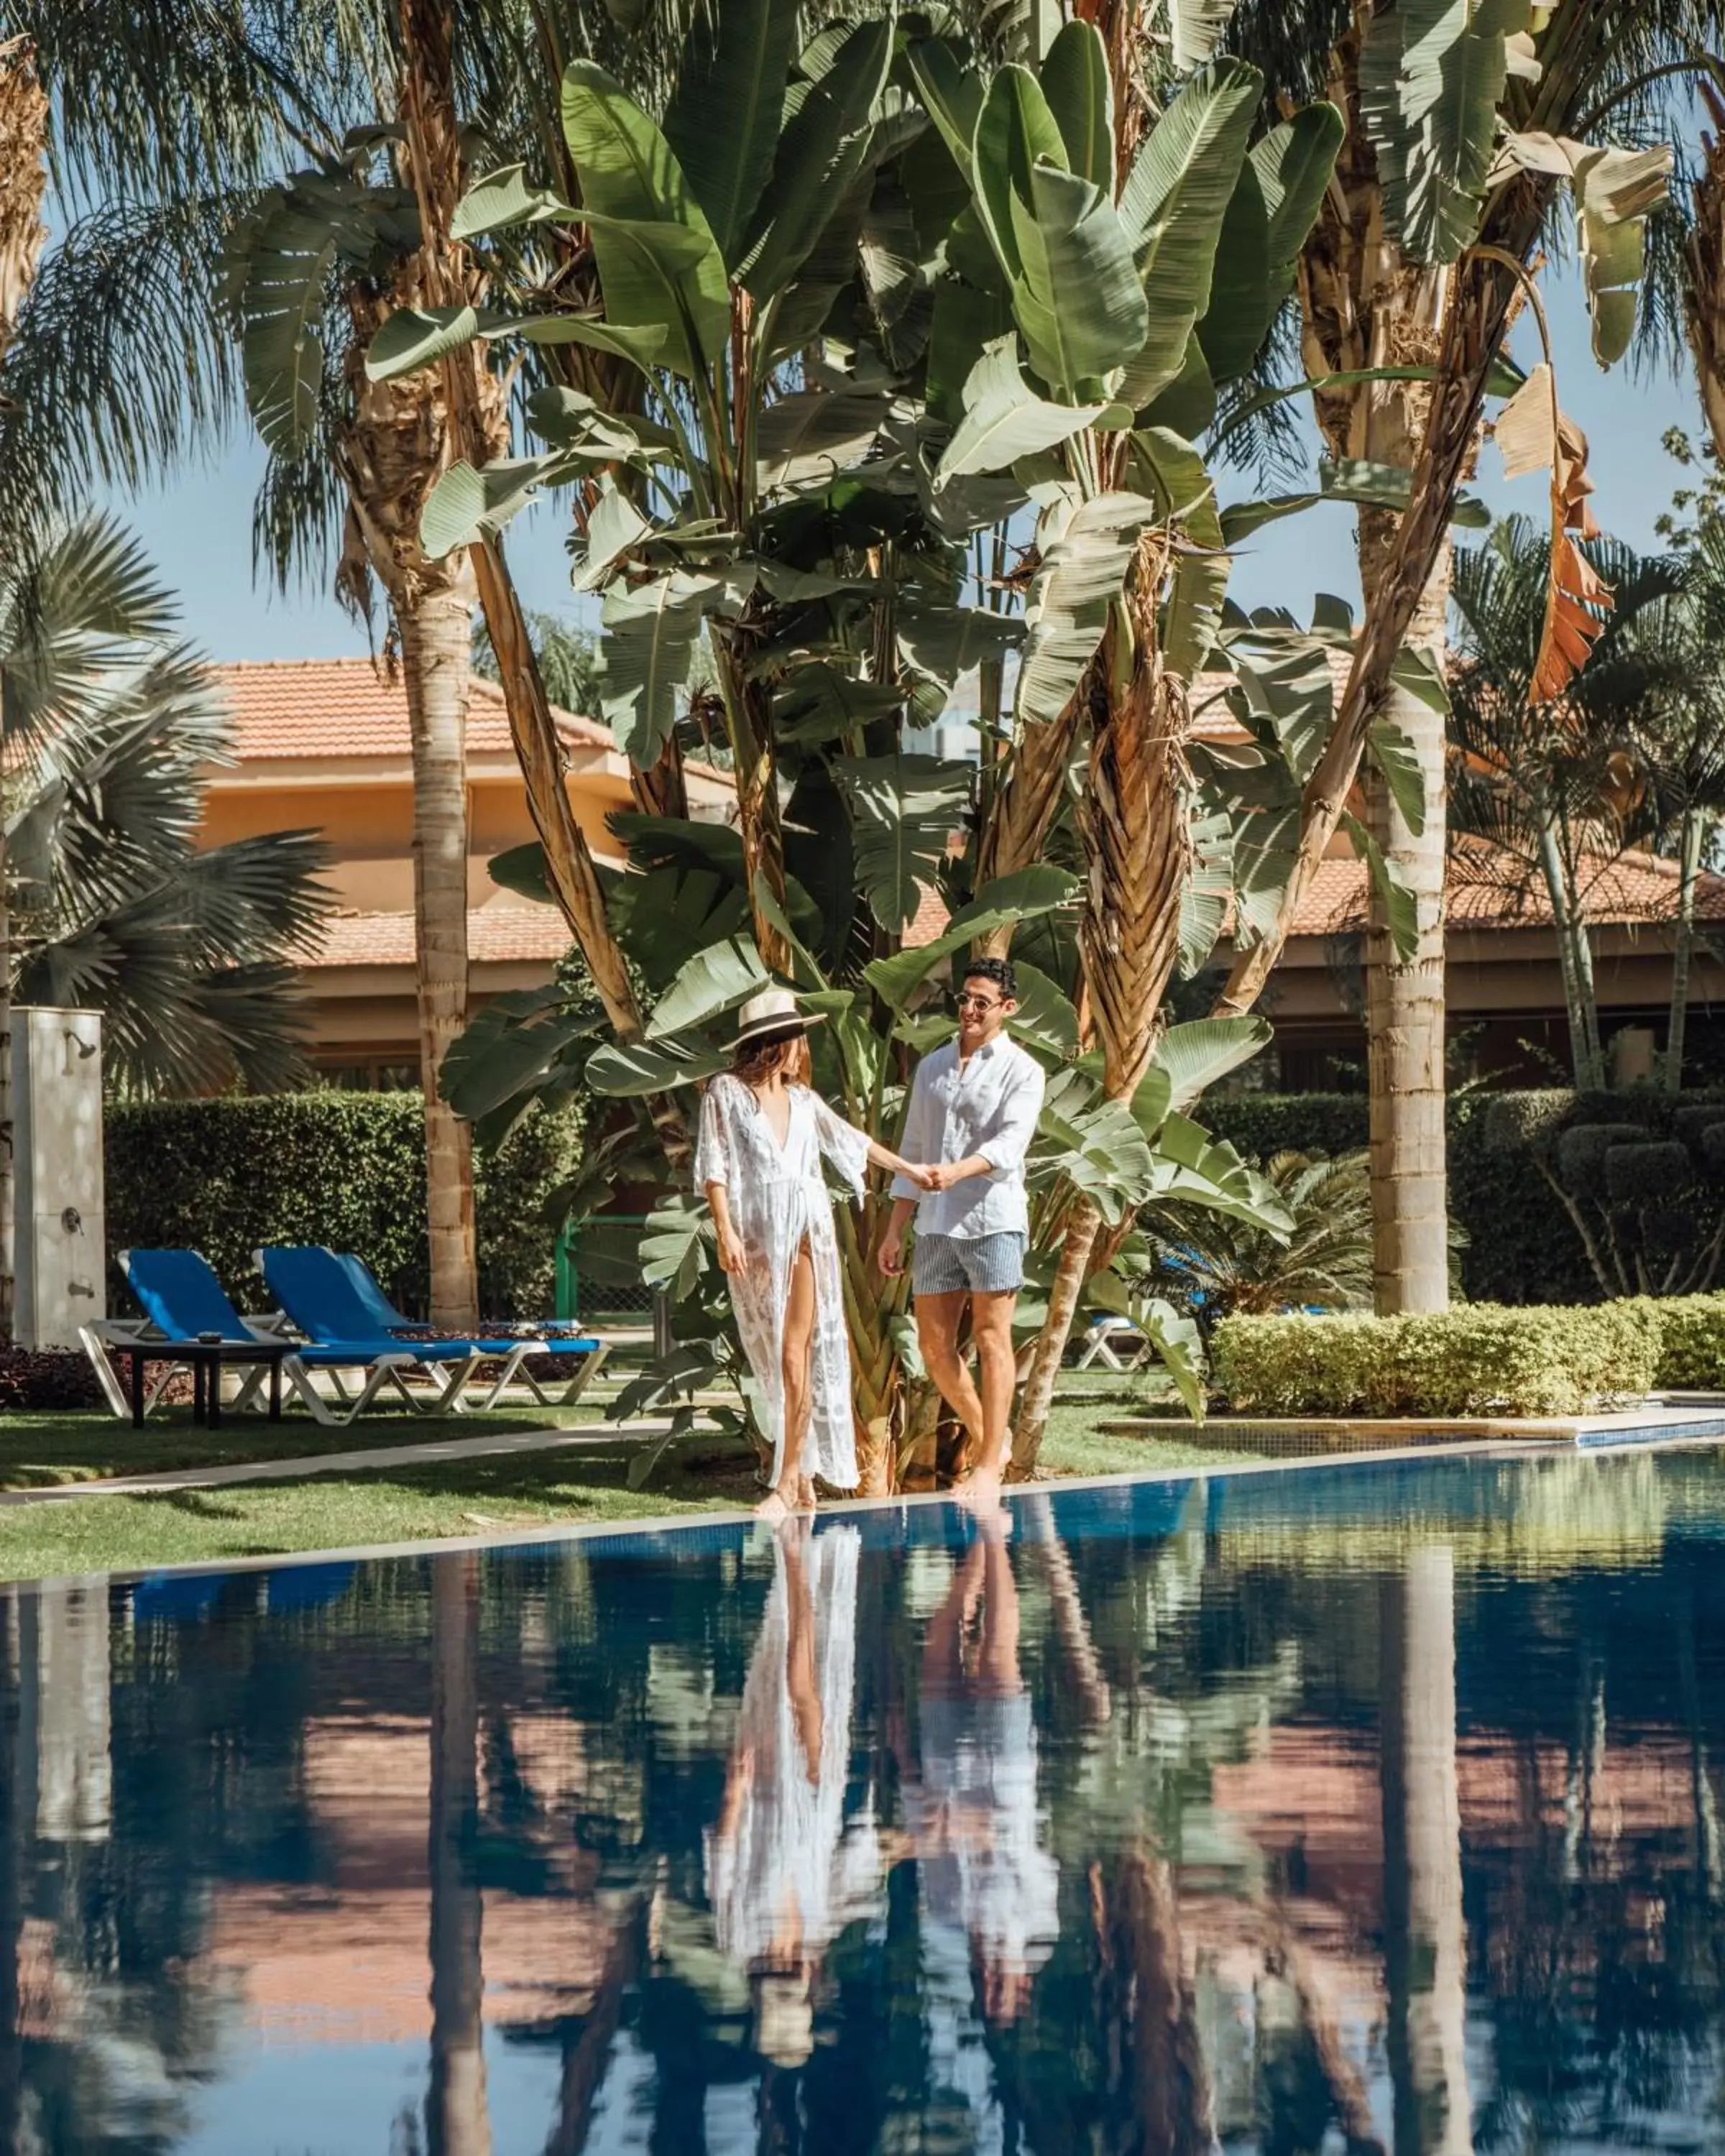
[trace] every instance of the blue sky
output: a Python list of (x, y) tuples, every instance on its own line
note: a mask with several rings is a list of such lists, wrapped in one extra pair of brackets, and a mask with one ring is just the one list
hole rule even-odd
[[(182, 597), (188, 633), (217, 660), (306, 658), (364, 653), (367, 636), (325, 592), (306, 588), (285, 596), (253, 581), (250, 555), (250, 507), (263, 459), (254, 439), (244, 430), (223, 452), (134, 500), (114, 497), (112, 506), (135, 526)], [(1657, 545), (1653, 525), (1683, 475), (1660, 444), (1673, 424), (1699, 433), (1699, 405), (1690, 378), (1637, 379), (1626, 362), (1603, 374), (1590, 355), (1584, 305), (1573, 275), (1552, 279), (1548, 295), (1563, 404), (1589, 437), (1596, 515), (1608, 533), (1644, 549)], [(1304, 615), (1316, 591), (1332, 591), (1357, 601), (1351, 512), (1340, 507), (1319, 509), (1265, 529), (1237, 557), (1231, 594), (1245, 605), (1281, 603)], [(567, 520), (557, 506), (532, 511), (511, 526), (508, 547), (528, 607), (573, 613), (563, 546)], [(1499, 514), (1518, 509), (1537, 518), (1545, 514), (1543, 491), (1537, 477), (1507, 485), (1488, 445), (1476, 488)], [(1538, 356), (1531, 322), (1523, 319), (1516, 348), (1524, 365)], [(1224, 500), (1246, 490), (1238, 482), (1223, 488)]]

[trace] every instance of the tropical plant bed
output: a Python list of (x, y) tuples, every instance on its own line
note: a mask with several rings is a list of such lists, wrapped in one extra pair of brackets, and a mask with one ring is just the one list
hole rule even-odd
[(1233, 1455), (1301, 1456), (1505, 1441), (1577, 1447), (1725, 1437), (1725, 1401), (1712, 1405), (1656, 1398), (1609, 1413), (1570, 1416), (1524, 1416), (1337, 1418), (1216, 1416), (1197, 1426), (1183, 1418), (1149, 1416), (1101, 1423), (1101, 1434), (1162, 1444), (1183, 1436), (1187, 1443)]

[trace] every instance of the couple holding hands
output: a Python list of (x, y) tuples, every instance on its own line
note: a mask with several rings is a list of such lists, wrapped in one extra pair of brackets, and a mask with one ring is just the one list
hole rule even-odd
[[(710, 1204), (744, 1352), (758, 1388), (758, 1418), (774, 1447), (773, 1486), (758, 1512), (773, 1522), (814, 1507), (816, 1476), (834, 1489), (853, 1489), (858, 1481), (842, 1279), (824, 1159), (860, 1199), (870, 1163), (892, 1171), (894, 1205), (875, 1257), (888, 1276), (904, 1270), (906, 1232), (916, 1216), (911, 1271), (919, 1341), (929, 1373), (968, 1434), (971, 1486), (979, 1504), (997, 1501), (1009, 1458), (1014, 1368), (1012, 1321), (1029, 1235), (1024, 1163), (1043, 1102), (1042, 1069), (1004, 1030), (1018, 1004), (1011, 963), (984, 957), (967, 967), (957, 1000), (957, 1035), (919, 1063), (906, 1119), (902, 1158), (840, 1118), (810, 1086), (807, 1030), (820, 1019), (803, 1014), (790, 991), (764, 990), (742, 1006), (732, 1069), (711, 1081), (704, 1097), (695, 1174)], [(968, 1306), (980, 1378), (973, 1380), (959, 1340)]]

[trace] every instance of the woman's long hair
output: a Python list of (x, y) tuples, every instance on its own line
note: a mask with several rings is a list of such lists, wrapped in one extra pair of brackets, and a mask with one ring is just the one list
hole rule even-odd
[(757, 1040), (739, 1045), (733, 1056), (732, 1073), (752, 1086), (757, 1086), (780, 1073), (787, 1083), (807, 1086), (810, 1082), (811, 1067), (806, 1034), (800, 1032), (792, 1035)]

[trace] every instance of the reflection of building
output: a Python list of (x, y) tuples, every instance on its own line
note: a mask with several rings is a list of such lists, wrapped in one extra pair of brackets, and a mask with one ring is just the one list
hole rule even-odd
[[(424, 2040), (431, 2025), (426, 1983), (429, 1898), (426, 1823), (431, 1784), (428, 1723), (413, 1717), (328, 1717), (304, 1726), (303, 1789), (320, 1863), (316, 1887), (223, 1880), (213, 1889), (207, 1948), (211, 1965), (237, 1986), (250, 2041), (264, 2044), (362, 2043)], [(547, 1838), (547, 1892), (531, 1897), (490, 1888), (484, 1895), (485, 2018), (508, 2025), (541, 2023), (589, 2010), (612, 1942), (612, 1930), (595, 1896), (600, 1865), (565, 1831)], [(508, 1717), (508, 1738), (526, 1794), (567, 1828), (568, 1809), (584, 1781), (582, 1727), (567, 1717), (526, 1714)]]
[[(214, 670), (234, 716), (234, 765), (209, 773), (203, 835), (213, 845), (268, 830), (316, 828), (336, 856), (330, 875), (341, 909), (306, 969), (314, 999), (314, 1060), (355, 1082), (418, 1082), (418, 1028), (414, 1013), (411, 762), (405, 690), (362, 660), (227, 665)], [(475, 1000), (543, 982), (569, 943), (560, 914), (500, 889), (487, 873), (491, 857), (534, 839), (500, 690), (479, 679), (472, 683), (467, 739), (470, 981)], [(605, 727), (571, 714), (558, 716), (576, 819), (600, 861), (619, 862), (623, 851), (606, 819), (631, 806), (628, 765)], [(697, 767), (688, 774), (691, 807), (697, 816), (719, 822), (729, 814), (732, 790), (721, 775)]]
[[(1446, 895), (1446, 992), (1450, 1037), (1466, 1036), (1466, 1060), (1475, 1069), (1551, 1083), (1551, 1061), (1566, 1070), (1569, 1061), (1567, 1021), (1552, 913), (1543, 884), (1492, 845), (1452, 834)], [(1253, 1081), (1287, 1091), (1322, 1090), (1364, 1080), (1363, 949), (1368, 873), (1344, 830), (1337, 832), (1258, 1007), (1275, 1023), (1276, 1040), (1251, 1067)], [(1584, 875), (1602, 1025), (1618, 1083), (1650, 1075), (1667, 1023), (1678, 865), (1643, 852), (1588, 865)], [(1702, 1061), (1711, 1048), (1708, 1004), (1725, 997), (1725, 956), (1717, 940), (1725, 920), (1725, 877), (1703, 875), (1697, 892), (1700, 933), (1692, 968), (1689, 1057)], [(1198, 740), (1240, 746), (1247, 738), (1221, 700), (1230, 678), (1214, 674), (1193, 685)], [(938, 730), (917, 737), (916, 747), (959, 758), (976, 754), (973, 706), (950, 705)], [(927, 942), (943, 927), (947, 910), (931, 896), (908, 941)], [(1336, 654), (1332, 666), (1338, 692), (1346, 675), (1347, 654)], [(1227, 961), (1227, 938), (1218, 946), (1217, 963)]]

